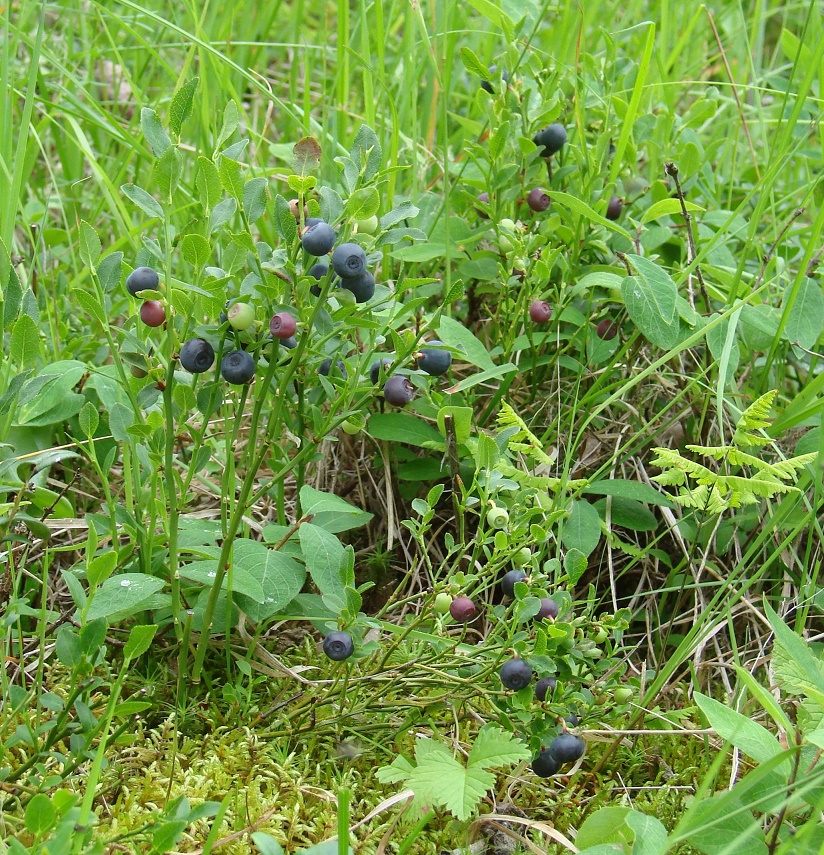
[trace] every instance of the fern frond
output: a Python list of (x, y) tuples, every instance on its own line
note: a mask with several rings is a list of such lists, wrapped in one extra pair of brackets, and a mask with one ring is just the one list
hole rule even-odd
[(526, 424), (510, 405), (503, 401), (496, 420), (499, 429), (503, 431), (512, 430), (512, 434), (508, 441), (508, 446), (510, 450), (528, 455), (538, 462), (548, 465), (554, 464), (552, 458), (544, 452), (540, 441), (529, 429)]
[(788, 473), (786, 477), (791, 477), (797, 471), (814, 462), (818, 456), (818, 452), (813, 452), (784, 460), (773, 464), (774, 468)]
[(767, 444), (770, 440), (754, 432), (769, 427), (772, 422), (770, 415), (773, 400), (777, 394), (777, 390), (771, 390), (760, 397), (755, 401), (743, 412), (736, 425), (736, 429), (733, 436), (733, 443), (738, 446), (747, 447), (758, 447)]

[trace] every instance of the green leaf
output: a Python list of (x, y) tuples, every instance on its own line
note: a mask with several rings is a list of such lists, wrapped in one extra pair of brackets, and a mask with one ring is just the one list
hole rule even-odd
[(373, 186), (357, 189), (347, 201), (345, 208), (345, 212), (347, 216), (353, 219), (358, 220), (368, 219), (377, 213), (380, 205), (380, 199), (378, 190)]
[(30, 800), (26, 808), (24, 816), (24, 822), (27, 830), (34, 835), (42, 836), (55, 825), (57, 818), (57, 811), (50, 798), (42, 793), (37, 793)]
[[(665, 350), (673, 348), (678, 342), (679, 325), (677, 317), (674, 321), (666, 321), (661, 310), (669, 311), (669, 297), (672, 296), (672, 312), (675, 313), (675, 293), (671, 294), (665, 290), (657, 291), (643, 277), (631, 276), (624, 279), (621, 286), (622, 296), (628, 313), (641, 332), (649, 341)], [(663, 299), (664, 307), (660, 306)]]
[(161, 157), (172, 144), (162, 124), (156, 111), (151, 108), (145, 107), (141, 109), (141, 128), (151, 148), (153, 153), (157, 158)]
[(382, 151), (378, 137), (373, 130), (363, 123), (356, 133), (350, 152), (351, 157), (361, 174), (364, 183), (369, 182), (380, 170), (382, 158)]
[(404, 220), (415, 218), (419, 212), (419, 208), (409, 201), (403, 201), (390, 211), (380, 218), (380, 230), (384, 231)]
[(130, 632), (124, 648), (124, 659), (128, 661), (136, 658), (143, 654), (149, 647), (158, 629), (158, 625), (138, 625), (133, 627)]
[(492, 23), (496, 28), (500, 29), (505, 26), (512, 27), (513, 21), (507, 16), (499, 5), (489, 0), (468, 0), (469, 4), (484, 17)]
[(179, 138), (183, 123), (188, 119), (192, 112), (193, 98), (199, 83), (199, 77), (194, 77), (178, 89), (173, 98), (170, 109), (169, 122), (171, 133)]
[(418, 764), (409, 775), (408, 784), (415, 794), (417, 800), (444, 807), (461, 821), (468, 819), (477, 809), (486, 792), (494, 785), (495, 775), (478, 767), (464, 768), (461, 763), (447, 752), (432, 751), (419, 758)]
[(180, 241), (180, 250), (185, 260), (199, 271), (211, 260), (212, 254), (212, 247), (208, 240), (199, 234), (188, 234)]
[(108, 578), (96, 592), (86, 614), (87, 620), (94, 620), (101, 617), (110, 618), (115, 615), (131, 616), (142, 610), (143, 603), (164, 587), (164, 581), (160, 578), (139, 573), (126, 573)]
[(164, 199), (170, 201), (179, 183), (182, 166), (182, 156), (176, 147), (170, 146), (155, 163), (152, 172), (152, 179), (160, 194)]
[(295, 219), (291, 212), (289, 203), (282, 195), (278, 194), (275, 198), (275, 223), (280, 236), (284, 239), (287, 244), (293, 243), (297, 235), (297, 224)]
[(58, 629), (55, 642), (55, 653), (59, 661), (68, 668), (72, 668), (80, 662), (83, 654), (79, 636), (73, 628), (67, 625), (64, 625)]
[(299, 527), (299, 540), (309, 574), (322, 595), (343, 597), (345, 588), (340, 571), (345, 552), (342, 544), (333, 534), (313, 524), (305, 523)]
[(258, 602), (241, 594), (236, 597), (238, 604), (253, 622), (258, 623), (281, 611), (300, 591), (305, 581), (305, 571), (294, 559), (276, 550), (268, 548), (259, 542), (246, 539), (239, 539), (234, 542), (233, 551), (234, 572), (237, 576), (244, 575), (247, 580), (256, 580), (262, 592), (262, 599)]
[(793, 299), (794, 286), (790, 283), (784, 294), (783, 305), (785, 309), (792, 299), (792, 305), (789, 311), (783, 335), (787, 341), (798, 344), (807, 349), (814, 348), (824, 329), (824, 296), (820, 285), (813, 278), (803, 277)]
[(569, 194), (552, 190), (550, 194), (552, 201), (559, 204), (591, 222), (596, 223), (624, 236), (628, 240), (632, 240), (630, 233), (616, 223), (599, 214), (587, 204), (576, 197)]
[(763, 763), (782, 752), (782, 748), (775, 737), (765, 728), (746, 716), (715, 700), (696, 691), (694, 697), (699, 707), (720, 737), (729, 742), (745, 754), (759, 763)]
[(373, 514), (365, 512), (341, 498), (332, 494), (319, 491), (305, 484), (300, 491), (301, 510), (304, 515), (313, 514), (313, 524), (332, 533), (337, 533), (365, 525), (373, 519)]
[(223, 197), (223, 191), (217, 168), (212, 160), (200, 155), (197, 159), (197, 167), (196, 184), (200, 201), (207, 215)]
[(635, 834), (632, 850), (632, 855), (665, 855), (668, 849), (668, 833), (666, 827), (655, 817), (646, 815), (634, 810), (627, 815), (625, 822)]
[(461, 47), (460, 52), (462, 61), (464, 66), (468, 71), (481, 79), (486, 79), (489, 75), (489, 70), (469, 47)]
[(257, 847), (261, 855), (283, 855), (283, 849), (275, 838), (271, 835), (264, 832), (256, 831), (251, 834), (251, 838)]
[(678, 828), (679, 833), (692, 845), (708, 855), (766, 855), (768, 849), (764, 840), (763, 830), (751, 811), (742, 809), (741, 801), (735, 788), (731, 790), (693, 802), (689, 812)]
[[(675, 214), (682, 213), (681, 202), (677, 199), (666, 198), (658, 201), (649, 207), (642, 215), (639, 222), (644, 224), (660, 217)], [(689, 212), (698, 211), (704, 211), (705, 209), (691, 202), (685, 200), (684, 204)]]
[(94, 270), (102, 251), (101, 241), (95, 229), (88, 223), (82, 220), (79, 229), (79, 253), (82, 261), (92, 270)]
[(563, 527), (561, 538), (563, 544), (569, 549), (577, 549), (587, 557), (596, 548), (601, 536), (601, 521), (597, 511), (590, 503), (584, 500), (573, 501), (571, 515)]
[(385, 413), (372, 416), (367, 423), (367, 432), (375, 439), (398, 442), (424, 447), (443, 449), (445, 445), (441, 434), (421, 419), (408, 413)]
[(469, 439), (471, 435), (473, 412), (472, 407), (450, 406), (446, 406), (441, 408), (438, 412), (438, 425), (442, 435), (446, 437), (445, 418), (448, 414), (452, 416), (455, 431), (456, 441), (459, 444), (465, 444)]
[(450, 317), (442, 316), (439, 322), (438, 327), (440, 338), (445, 344), (465, 354), (468, 362), (483, 370), (490, 370), (497, 367), (482, 342), (468, 329), (460, 322)]
[(29, 315), (24, 314), (19, 316), (13, 325), (9, 345), (9, 353), (12, 360), (21, 369), (35, 366), (39, 354), (40, 338), (38, 325)]
[(510, 121), (504, 121), (495, 131), (488, 141), (490, 160), (496, 160), (503, 151), (510, 133)]
[(666, 494), (660, 492), (648, 485), (639, 482), (621, 479), (609, 479), (594, 482), (583, 488), (582, 493), (587, 494), (619, 497), (631, 499), (648, 504), (671, 508), (675, 506)]
[(629, 254), (627, 258), (647, 287), (655, 305), (656, 309), (662, 320), (669, 324), (675, 319), (677, 304), (677, 288), (673, 280), (665, 270), (645, 257)]
[(215, 146), (215, 150), (218, 151), (239, 126), (239, 113), (237, 105), (234, 101), (229, 101), (224, 110), (222, 127)]
[(230, 197), (224, 199), (215, 205), (211, 212), (210, 219), (209, 228), (210, 234), (222, 228), (234, 215), (237, 209), (237, 203), (234, 198)]
[(125, 184), (120, 187), (125, 196), (141, 209), (148, 216), (162, 220), (164, 216), (163, 209), (159, 203), (147, 192), (138, 186), (133, 184)]
[(225, 190), (236, 200), (241, 200), (243, 196), (243, 187), (242, 166), (240, 162), (224, 155), (219, 159), (218, 172), (221, 183)]
[(385, 784), (405, 784), (415, 767), (404, 755), (399, 755), (393, 759), (391, 764), (379, 768), (376, 773), (378, 781)]
[(250, 223), (256, 222), (263, 214), (266, 208), (266, 197), (268, 181), (264, 178), (260, 177), (251, 179), (246, 182), (243, 189), (243, 208)]
[(97, 270), (98, 279), (102, 288), (105, 293), (109, 293), (119, 286), (122, 273), (122, 268), (123, 252), (118, 251), (109, 254), (100, 261)]
[(775, 634), (775, 644), (773, 654), (773, 662), (776, 678), (793, 693), (805, 696), (824, 712), (824, 664), (812, 651), (806, 641), (799, 637), (765, 601), (765, 612)]
[(448, 394), (455, 394), (477, 385), (506, 375), (517, 371), (518, 367), (510, 362), (506, 364), (470, 375), (464, 378), (452, 386), (444, 390)]
[(632, 831), (627, 824), (626, 819), (632, 811), (629, 807), (607, 806), (593, 812), (581, 825), (575, 839), (576, 846), (582, 850), (599, 845), (614, 843), (625, 844), (629, 845), (632, 841)]
[(495, 768), (514, 764), (530, 757), (531, 753), (526, 745), (512, 734), (507, 732), (492, 724), (488, 724), (483, 726), (477, 735), (466, 762), (468, 767), (476, 766), (483, 769)]
[(89, 560), (86, 571), (86, 577), (90, 588), (96, 588), (112, 575), (117, 565), (118, 561), (117, 553), (110, 551), (99, 555), (94, 556)]
[(564, 557), (564, 570), (568, 577), (572, 586), (576, 584), (586, 571), (588, 564), (587, 555), (578, 549), (573, 547), (568, 550)]

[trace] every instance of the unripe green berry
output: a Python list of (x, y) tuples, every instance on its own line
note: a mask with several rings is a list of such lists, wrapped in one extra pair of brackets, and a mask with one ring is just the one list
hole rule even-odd
[(255, 312), (253, 307), (249, 303), (236, 302), (228, 309), (227, 318), (230, 325), (234, 329), (240, 331), (248, 329), (253, 324), (255, 317)]
[(633, 689), (627, 686), (622, 686), (615, 689), (613, 693), (613, 698), (617, 704), (626, 704), (633, 698), (634, 694)]
[(592, 637), (592, 639), (596, 644), (600, 644), (607, 640), (608, 634), (606, 630), (602, 627), (598, 627), (597, 630)]
[(379, 224), (378, 217), (374, 215), (370, 217), (362, 220), (357, 220), (356, 223), (358, 232), (372, 235), (377, 231)]
[(453, 598), (448, 593), (442, 592), (436, 596), (434, 604), (434, 609), (436, 613), (443, 615), (449, 613)]
[(494, 529), (503, 529), (507, 527), (509, 520), (509, 515), (506, 509), (497, 506), (491, 508), (487, 513), (486, 519), (489, 526)]
[(532, 557), (532, 551), (527, 547), (523, 547), (514, 554), (511, 559), (512, 563), (515, 567), (522, 567), (529, 563)]

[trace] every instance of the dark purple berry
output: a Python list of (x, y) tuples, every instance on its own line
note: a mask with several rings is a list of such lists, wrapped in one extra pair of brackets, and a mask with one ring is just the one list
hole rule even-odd
[(618, 197), (612, 196), (609, 201), (606, 212), (606, 218), (613, 221), (618, 220), (622, 212), (623, 206), (623, 201)]
[(538, 680), (535, 686), (534, 693), (535, 698), (540, 702), (544, 701), (548, 693), (553, 692), (557, 683), (556, 679), (552, 677), (545, 677)]
[(327, 634), (322, 643), (323, 651), (328, 658), (334, 661), (342, 661), (350, 657), (354, 652), (354, 643), (349, 633), (342, 631), (332, 631)]
[(549, 207), (551, 200), (547, 190), (538, 186), (530, 191), (527, 198), (527, 202), (530, 209), (535, 212), (543, 212)]
[(547, 322), (552, 317), (552, 309), (549, 303), (545, 301), (536, 300), (530, 304), (529, 313), (531, 319), (534, 323), (538, 324)]
[(127, 278), (126, 286), (129, 293), (133, 296), (144, 290), (158, 290), (159, 280), (158, 273), (153, 269), (146, 266), (136, 268)]
[(612, 340), (618, 335), (618, 328), (617, 324), (608, 318), (604, 318), (596, 325), (596, 335), (603, 340)]
[(462, 596), (453, 599), (449, 609), (450, 614), (453, 619), (458, 622), (465, 623), (472, 621), (477, 616), (478, 612), (477, 608), (473, 601), (468, 597)]
[(532, 141), (538, 146), (543, 146), (542, 157), (547, 158), (558, 152), (566, 142), (567, 138), (567, 132), (563, 125), (557, 123), (553, 123), (537, 132)]
[(185, 342), (181, 348), (179, 355), (179, 361), (183, 368), (191, 373), (203, 373), (210, 369), (214, 362), (215, 356), (212, 346), (205, 340), (201, 338), (195, 338)]
[(563, 733), (556, 737), (550, 745), (548, 750), (557, 762), (561, 764), (573, 763), (583, 756), (585, 748), (585, 743), (579, 736), (569, 733)]
[(393, 360), (389, 358), (383, 358), (371, 364), (369, 371), (369, 376), (373, 385), (377, 385), (382, 374), (385, 379), (388, 375), (388, 369), (393, 364)]
[[(324, 376), (328, 376), (332, 368), (332, 358), (328, 358), (322, 362), (318, 369), (318, 373)], [(345, 366), (342, 360), (337, 360), (335, 366), (336, 370), (336, 374), (338, 374), (344, 379), (348, 377)]]
[(541, 604), (540, 609), (536, 616), (536, 619), (544, 619), (548, 618), (554, 620), (557, 616), (559, 611), (557, 604), (553, 599), (547, 598), (542, 598), (540, 601)]
[(560, 770), (561, 764), (554, 758), (549, 750), (545, 749), (538, 754), (532, 762), (531, 767), (533, 771), (538, 777), (547, 778), (556, 774)]
[(364, 270), (360, 275), (354, 278), (346, 277), (341, 277), (340, 282), (340, 287), (350, 290), (353, 294), (357, 303), (364, 303), (371, 299), (375, 291), (375, 279), (371, 272)]
[[(489, 205), (489, 194), (486, 192), (481, 192), (477, 197), (477, 201), (485, 205)], [(476, 211), (479, 217), (483, 219), (489, 219), (489, 215), (484, 211), (480, 208), (476, 208)]]
[(437, 340), (433, 340), (427, 344), (431, 346), (422, 348), (417, 355), (417, 364), (418, 368), (433, 376), (440, 376), (444, 374), (449, 370), (452, 360), (452, 355), (450, 351), (444, 348), (443, 343)]
[(514, 598), (514, 587), (516, 583), (526, 579), (526, 573), (521, 570), (515, 569), (505, 573), (500, 582), (501, 589), (504, 595), (510, 598)]
[(325, 255), (331, 251), (336, 239), (335, 231), (327, 223), (320, 221), (305, 228), (301, 236), (301, 243), (305, 251), (309, 254), (318, 257)]
[[(481, 88), (491, 94), (495, 94), (495, 90), (490, 80), (482, 80), (480, 84)], [(503, 69), (500, 76), (505, 84), (509, 82), (509, 74), (507, 70)], [(495, 76), (497, 69), (497, 65), (490, 65), (489, 70), (490, 76)]]
[(241, 350), (237, 350), (228, 353), (223, 356), (221, 363), (221, 373), (224, 379), (229, 383), (235, 385), (242, 385), (248, 382), (254, 377), (255, 371), (255, 363), (253, 358), (248, 352)]
[(334, 271), (342, 278), (358, 278), (366, 268), (366, 255), (362, 247), (354, 243), (342, 243), (336, 247), (332, 255), (331, 261)]
[(386, 381), (383, 391), (384, 397), (387, 402), (395, 406), (402, 407), (411, 402), (415, 396), (415, 391), (414, 387), (407, 377), (400, 375), (394, 375)]
[(504, 663), (500, 668), (499, 675), (502, 683), (505, 688), (518, 691), (526, 687), (531, 681), (533, 674), (531, 666), (524, 659), (518, 658), (514, 658)]

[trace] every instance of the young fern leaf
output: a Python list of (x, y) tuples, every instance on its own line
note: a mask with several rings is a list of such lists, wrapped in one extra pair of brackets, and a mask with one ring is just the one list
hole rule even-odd
[(525, 423), (509, 404), (502, 402), (497, 418), (497, 423), (502, 432), (508, 430), (511, 434), (508, 441), (508, 446), (511, 451), (522, 453), (527, 455), (537, 462), (551, 466), (554, 462), (551, 457), (544, 452), (540, 441), (529, 429)]
[(686, 445), (689, 451), (721, 462), (728, 467), (747, 466), (752, 475), (719, 473), (683, 456), (678, 450), (656, 447), (652, 465), (660, 467), (663, 471), (651, 479), (662, 485), (672, 485), (680, 488), (674, 500), (683, 507), (698, 509), (710, 514), (719, 514), (729, 509), (760, 502), (788, 492), (798, 492), (798, 487), (783, 482), (792, 480), (802, 468), (816, 459), (817, 454), (813, 453), (770, 463), (742, 450), (767, 444), (771, 440), (753, 432), (770, 426), (769, 412), (776, 392), (772, 390), (758, 399), (739, 417), (731, 445), (717, 446)]

